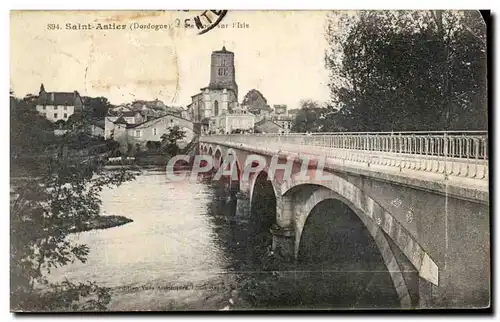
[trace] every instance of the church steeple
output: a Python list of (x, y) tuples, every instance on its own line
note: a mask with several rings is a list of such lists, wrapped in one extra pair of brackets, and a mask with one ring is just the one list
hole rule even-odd
[(222, 49), (217, 51), (213, 51), (211, 57), (211, 70), (209, 88), (220, 89), (229, 89), (233, 90), (237, 98), (238, 95), (238, 88), (235, 79), (234, 53), (226, 49), (225, 45), (223, 45)]
[(40, 89), (39, 93), (45, 93), (45, 89), (43, 83), (41, 83)]

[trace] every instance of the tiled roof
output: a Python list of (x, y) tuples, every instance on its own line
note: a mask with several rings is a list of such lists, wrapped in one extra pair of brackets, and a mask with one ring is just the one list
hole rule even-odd
[(281, 128), (281, 126), (280, 125), (276, 123), (271, 120), (265, 118), (257, 122), (255, 122), (255, 126), (260, 126), (266, 123), (276, 125), (276, 126)]
[(124, 118), (122, 117), (124, 116), (121, 116), (113, 123), (118, 124), (128, 124)]
[(271, 107), (268, 105), (263, 106), (255, 105), (249, 105), (248, 110), (249, 111), (253, 112), (261, 110), (271, 111), (269, 112), (273, 111)]
[(79, 98), (79, 94), (76, 92), (48, 92), (41, 95), (39, 96), (38, 100), (38, 104), (43, 105), (61, 105), (72, 106), (75, 104), (75, 100)]
[[(203, 92), (205, 89), (214, 90), (222, 90), (227, 89), (225, 90), (232, 91), (235, 95), (236, 93), (235, 91), (232, 87), (231, 89), (231, 85), (213, 84), (209, 84), (209, 86), (204, 87), (200, 89)], [(202, 94), (204, 93), (200, 93)]]
[(131, 128), (140, 127), (148, 123), (151, 123), (159, 121), (164, 118), (170, 117), (174, 117), (174, 118), (190, 122), (192, 123), (192, 121), (179, 116), (175, 114), (169, 113), (166, 114), (157, 118), (150, 119), (141, 123), (133, 124), (128, 124), (127, 128)]
[(139, 112), (135, 111), (123, 111), (122, 113), (121, 111), (121, 116), (126, 117), (133, 117), (137, 114), (139, 113), (140, 114)]

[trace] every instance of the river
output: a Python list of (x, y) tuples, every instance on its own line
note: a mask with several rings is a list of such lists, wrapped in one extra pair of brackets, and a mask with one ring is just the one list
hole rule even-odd
[[(208, 181), (192, 181), (170, 182), (164, 173), (149, 171), (137, 176), (134, 181), (128, 182), (115, 189), (107, 189), (102, 192), (102, 208), (105, 213), (126, 216), (134, 221), (115, 228), (78, 233), (71, 237), (89, 246), (90, 252), (86, 263), (77, 262), (55, 270), (50, 275), (50, 280), (59, 281), (66, 278), (74, 282), (94, 281), (101, 286), (109, 287), (111, 291), (111, 301), (107, 308), (114, 311), (155, 310), (218, 310), (232, 308), (267, 308), (332, 307), (336, 303), (342, 306), (343, 292), (324, 281), (332, 278), (327, 274), (298, 273), (292, 266), (277, 266), (267, 257), (270, 233), (264, 231), (263, 236), (251, 235), (247, 220), (235, 214), (236, 206), (234, 202), (228, 202), (221, 186)], [(248, 240), (263, 240), (257, 251), (254, 243), (250, 250)], [(392, 300), (393, 294), (378, 294), (386, 297), (383, 302)]]

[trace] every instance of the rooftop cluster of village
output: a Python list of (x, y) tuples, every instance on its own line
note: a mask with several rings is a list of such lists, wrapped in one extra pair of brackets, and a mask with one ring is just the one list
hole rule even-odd
[[(91, 129), (92, 135), (101, 136), (107, 139), (125, 139), (130, 142), (142, 144), (148, 141), (161, 141), (162, 136), (170, 131), (173, 126), (177, 126), (187, 134), (185, 139), (190, 141), (194, 134), (274, 133), (289, 133), (297, 110), (289, 111), (286, 105), (280, 104), (269, 106), (264, 96), (257, 90), (253, 89), (248, 92), (240, 103), (238, 99), (238, 88), (235, 77), (234, 53), (223, 48), (211, 53), (211, 70), (209, 84), (191, 97), (191, 102), (186, 106), (170, 106), (157, 99), (149, 101), (145, 100), (138, 100), (125, 104), (109, 107), (105, 114), (95, 119)], [(64, 124), (76, 113), (85, 109), (86, 101), (77, 91), (69, 92), (47, 92), (42, 83), (36, 103), (38, 112), (54, 123)]]

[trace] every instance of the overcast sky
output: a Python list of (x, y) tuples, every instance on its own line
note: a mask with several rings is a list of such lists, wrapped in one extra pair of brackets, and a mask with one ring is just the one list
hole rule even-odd
[[(255, 88), (262, 92), (270, 104), (288, 104), (290, 108), (297, 108), (301, 99), (327, 100), (329, 95), (327, 86), (328, 74), (324, 67), (324, 52), (326, 44), (324, 37), (325, 18), (326, 12), (316, 11), (263, 12), (243, 11), (230, 11), (221, 23), (229, 24), (227, 29), (217, 28), (198, 36), (192, 30), (147, 31), (116, 30), (110, 31), (84, 30), (74, 31), (64, 30), (66, 24), (106, 23), (129, 24), (136, 22), (143, 24), (162, 24), (190, 17), (200, 12), (167, 12), (152, 14), (102, 11), (98, 12), (28, 12), (11, 14), (11, 59), (10, 86), (18, 97), (30, 93), (37, 94), (42, 81), (47, 91), (79, 91), (82, 95), (107, 97), (114, 104), (130, 102), (135, 99), (159, 99), (168, 104), (188, 105), (191, 96), (209, 83), (210, 57), (211, 51), (220, 49), (224, 46), (235, 53), (236, 79), (239, 89), (239, 102), (250, 89)], [(234, 22), (249, 24), (247, 29), (230, 28)], [(47, 30), (47, 24), (59, 24), (61, 30)]]

